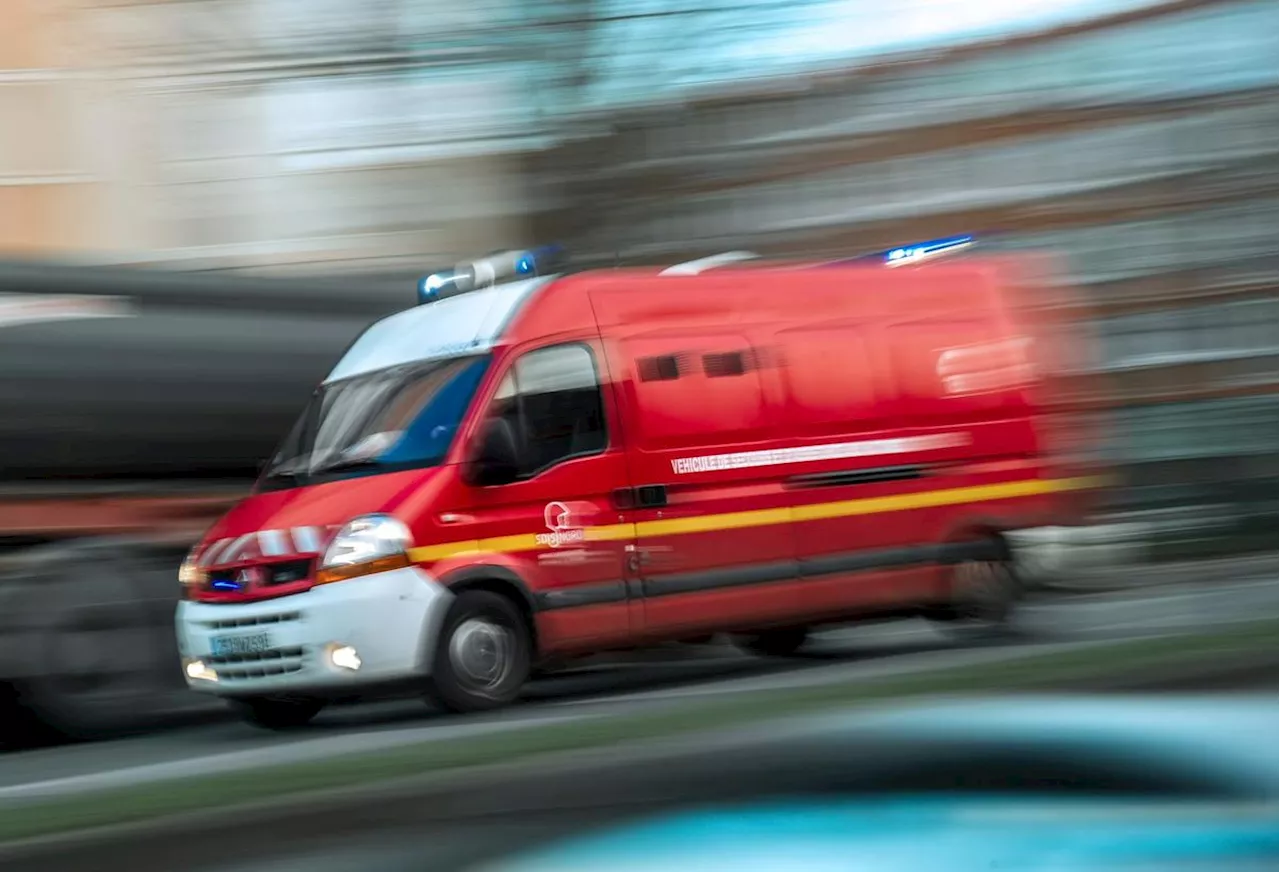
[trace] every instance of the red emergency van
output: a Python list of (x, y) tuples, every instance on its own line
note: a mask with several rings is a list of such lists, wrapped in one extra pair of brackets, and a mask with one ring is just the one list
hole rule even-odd
[(484, 262), (424, 281), (425, 303), (377, 322), (356, 340), (318, 389), (250, 495), (209, 530), (179, 571), (184, 594), (175, 619), (185, 673), (192, 689), (225, 696), (256, 724), (277, 728), (306, 722), (331, 700), (422, 690), (456, 711), (483, 709), (510, 702), (539, 663), (721, 632), (762, 655), (792, 654), (815, 626), (888, 615), (922, 614), (957, 625), (999, 626), (1019, 596), (1018, 580), (1003, 533), (1060, 521), (1069, 495), (1091, 483), (1055, 465), (1041, 426), (1049, 349), (1011, 295), (1022, 282), (1015, 262), (981, 260), (915, 266), (728, 263), (715, 269), (613, 270), (541, 277), (519, 256)]

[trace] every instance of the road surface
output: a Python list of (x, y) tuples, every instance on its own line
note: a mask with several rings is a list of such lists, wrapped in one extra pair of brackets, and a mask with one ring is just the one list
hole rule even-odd
[(487, 716), (456, 716), (434, 711), (422, 701), (408, 700), (327, 710), (307, 729), (280, 735), (228, 720), (156, 731), (150, 734), (88, 744), (12, 752), (0, 756), (0, 802), (186, 774), (198, 774), (453, 737), (514, 729), (537, 722), (582, 718), (682, 698), (706, 698), (741, 690), (821, 684), (920, 671), (943, 666), (1003, 661), (1046, 650), (1083, 646), (1100, 641), (1185, 632), (1278, 615), (1277, 579), (1268, 576), (1061, 598), (1028, 604), (1022, 615), (1020, 636), (1010, 642), (961, 645), (920, 620), (835, 629), (816, 636), (801, 658), (763, 660), (744, 655), (727, 645), (678, 646), (615, 663), (589, 665), (531, 684), (522, 704)]

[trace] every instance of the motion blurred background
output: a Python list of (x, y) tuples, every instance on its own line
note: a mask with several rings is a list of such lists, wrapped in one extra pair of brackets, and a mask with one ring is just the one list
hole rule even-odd
[[(1069, 314), (1096, 338), (1098, 354), (1076, 372), (1068, 414), (1093, 420), (1104, 438), (1090, 447), (1116, 478), (1087, 529), (1038, 531), (1025, 556), (1042, 586), (1080, 589), (1171, 573), (1206, 585), (1235, 573), (1233, 560), (1275, 556), (1277, 521), (1277, 7), (1274, 0), (476, 0), (0, 0), (0, 613), (0, 674), (42, 722), (74, 736), (157, 711), (158, 682), (180, 686), (168, 647), (177, 558), (210, 520), (242, 492), (332, 362), (367, 322), (412, 304), (417, 277), (488, 251), (557, 241), (580, 267), (672, 262), (737, 248), (785, 258), (841, 257), (950, 234), (975, 233), (984, 252), (1046, 251), (1061, 258), (1063, 282), (1083, 291)], [(116, 633), (117, 663), (102, 664), (102, 633)]]
[[(192, 470), (213, 461), (242, 474), (244, 457), (266, 455), (316, 379), (365, 321), (410, 302), (411, 281), (434, 267), (490, 250), (557, 240), (583, 265), (668, 262), (743, 246), (772, 257), (840, 256), (949, 233), (979, 233), (987, 251), (1047, 250), (1065, 257), (1070, 280), (1084, 287), (1103, 355), (1079, 389), (1109, 421), (1107, 459), (1125, 467), (1124, 510), (1203, 506), (1191, 515), (1239, 525), (1239, 514), (1276, 510), (1277, 8), (1264, 0), (1043, 0), (1039, 2), (595, 0), (434, 2), (430, 0), (202, 0), (198, 2), (6, 0), (0, 48), (0, 258), (0, 292), (109, 294), (123, 306), (218, 310), (204, 325), (154, 321), (147, 367), (140, 361), (117, 413), (150, 427), (143, 396), (184, 330), (204, 330), (224, 343), (185, 373), (188, 395), (201, 395), (199, 367), (244, 368), (239, 386), (212, 372), (204, 400), (180, 408), (196, 417), (234, 391), (242, 400), (230, 458), (155, 433), (152, 444)], [(0, 423), (3, 464), (48, 479), (85, 464), (128, 424), (86, 433), (111, 419), (63, 407), (44, 427), (30, 394), (63, 389), (58, 380), (14, 381), (43, 352), (14, 327), (0, 327), (5, 355), (0, 400), (24, 409)], [(311, 276), (323, 282), (248, 290), (282, 320), (269, 348), (235, 326), (236, 277)], [(206, 280), (190, 294), (115, 272), (107, 266), (199, 273)], [(134, 330), (116, 324), (77, 328), (74, 353), (89, 354), (94, 332)], [(139, 454), (134, 435), (112, 460)]]

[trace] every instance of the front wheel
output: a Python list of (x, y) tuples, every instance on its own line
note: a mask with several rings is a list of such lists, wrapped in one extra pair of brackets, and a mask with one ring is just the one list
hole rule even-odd
[(530, 631), (518, 608), (508, 598), (489, 591), (463, 591), (454, 601), (444, 621), (434, 658), (431, 680), (433, 695), (444, 707), (456, 712), (470, 712), (494, 709), (514, 701), (531, 672)]
[(322, 700), (270, 698), (265, 697), (230, 701), (231, 708), (246, 722), (265, 729), (282, 730), (297, 728), (306, 725), (325, 707)]
[(795, 654), (806, 642), (809, 634), (806, 627), (777, 629), (733, 636), (733, 643), (744, 651), (761, 656), (785, 657)]

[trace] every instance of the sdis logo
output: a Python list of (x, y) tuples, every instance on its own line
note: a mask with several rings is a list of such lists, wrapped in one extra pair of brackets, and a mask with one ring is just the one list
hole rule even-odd
[(549, 532), (536, 534), (535, 539), (538, 545), (554, 548), (559, 548), (566, 545), (579, 544), (585, 541), (585, 532), (581, 525), (576, 521), (573, 511), (567, 504), (558, 501), (547, 504), (544, 511), (544, 520)]

